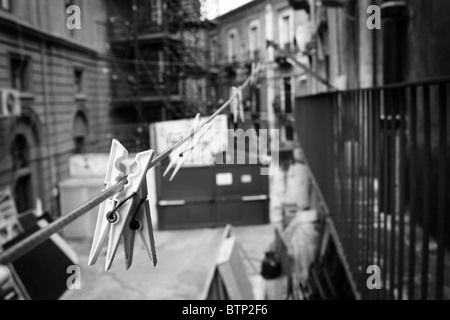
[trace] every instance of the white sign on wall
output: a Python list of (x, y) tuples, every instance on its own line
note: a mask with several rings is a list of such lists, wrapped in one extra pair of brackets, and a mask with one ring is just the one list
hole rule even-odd
[[(212, 127), (202, 138), (199, 144), (194, 149), (190, 156), (186, 161), (184, 166), (202, 166), (214, 164), (215, 155), (222, 152), (226, 151), (228, 143), (228, 120), (226, 115), (219, 115), (214, 119)], [(156, 136), (156, 150), (158, 154), (162, 152), (187, 135), (194, 125), (194, 119), (182, 119), (184, 120), (179, 120), (160, 122), (154, 124), (154, 132)], [(207, 118), (201, 118), (202, 122), (205, 122)]]

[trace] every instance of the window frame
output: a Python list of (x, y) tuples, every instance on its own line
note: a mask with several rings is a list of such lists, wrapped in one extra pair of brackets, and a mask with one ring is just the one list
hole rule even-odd
[[(32, 70), (32, 60), (30, 56), (25, 56), (20, 54), (14, 53), (9, 53), (9, 58), (10, 84), (12, 89), (16, 90), (22, 93), (32, 93), (33, 89)], [(16, 81), (14, 60), (20, 64), (25, 62), (25, 66), (22, 66), (23, 70), (21, 71), (21, 75), (19, 80), (21, 84), (17, 87)]]
[[(239, 41), (238, 32), (237, 28), (232, 28), (228, 30), (227, 35), (227, 47), (228, 61), (229, 63), (233, 63), (235, 61), (234, 58), (238, 58), (237, 57), (239, 53)], [(231, 36), (234, 36), (234, 40), (231, 40)]]
[[(294, 36), (295, 36), (294, 25), (294, 17), (293, 10), (290, 8), (285, 8), (287, 9), (280, 10), (278, 16), (278, 32), (280, 41), (279, 45), (281, 49), (286, 49), (287, 44), (288, 45), (292, 45)], [(288, 32), (284, 32), (285, 24), (285, 19), (288, 18), (288, 27), (287, 25)]]
[[(20, 195), (22, 200), (17, 202), (18, 212), (22, 213), (33, 208), (34, 191), (33, 186), (33, 179), (32, 162), (30, 154), (31, 152), (31, 147), (30, 142), (25, 134), (17, 132), (13, 137), (11, 141), (10, 153), (15, 166), (18, 153), (19, 154), (26, 154), (26, 158), (23, 166), (17, 167), (13, 167), (13, 176), (12, 189), (13, 195), (16, 200), (17, 201)], [(19, 184), (21, 185), (21, 183), (25, 183), (22, 186), (24, 186), (26, 190), (25, 194), (17, 194)], [(20, 145), (21, 138), (25, 142), (22, 148), (16, 148), (16, 144)], [(27, 208), (22, 209), (24, 205)], [(20, 152), (16, 151), (20, 150)]]
[[(280, 88), (280, 108), (282, 113), (285, 114), (291, 114), (294, 112), (295, 100), (295, 78), (291, 76), (286, 76), (281, 78), (279, 82)], [(287, 95), (286, 90), (286, 83), (288, 82), (290, 86), (290, 95)], [(291, 110), (287, 110), (287, 107), (288, 103), (289, 103), (290, 109)], [(289, 102), (286, 102), (288, 98)]]
[(215, 36), (211, 38), (210, 43), (211, 41), (210, 52), (210, 62), (212, 65), (216, 65), (218, 60), (220, 49), (219, 51), (218, 46), (219, 42), (217, 37)]
[[(261, 35), (260, 20), (258, 19), (254, 19), (249, 22), (248, 28), (249, 48), (250, 58), (255, 58), (255, 52), (260, 50), (261, 48)], [(253, 38), (253, 30), (256, 29), (256, 36), (257, 37)], [(254, 40), (256, 40), (255, 44)]]
[[(74, 67), (73, 71), (74, 81), (75, 86), (76, 90), (75, 95), (84, 95), (85, 91), (85, 78), (84, 69), (79, 67)], [(78, 75), (80, 75), (80, 82), (78, 85)]]
[[(13, 1), (11, 0), (4, 0), (0, 0), (0, 10), (5, 12), (9, 12), (9, 13), (13, 12)], [(4, 3), (4, 1), (6, 1), (8, 4), (8, 8), (5, 8)]]

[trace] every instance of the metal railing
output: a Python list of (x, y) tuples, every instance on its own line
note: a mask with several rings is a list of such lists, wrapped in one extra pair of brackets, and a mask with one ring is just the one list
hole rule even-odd
[[(450, 299), (450, 220), (449, 155), (449, 117), (448, 106), (450, 78), (367, 89), (328, 93), (299, 98), (296, 107), (296, 116), (300, 141), (314, 176), (329, 208), (330, 216), (336, 228), (351, 273), (359, 294), (364, 299)], [(370, 290), (367, 285), (368, 277), (367, 268), (374, 265), (380, 268), (381, 289)]]

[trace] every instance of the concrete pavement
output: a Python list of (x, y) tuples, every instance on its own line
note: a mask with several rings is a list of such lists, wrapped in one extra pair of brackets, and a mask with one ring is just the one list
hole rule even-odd
[[(77, 253), (81, 270), (81, 290), (68, 290), (61, 299), (68, 300), (100, 300), (115, 299), (119, 300), (138, 299), (154, 300), (187, 299), (201, 299), (208, 275), (214, 264), (221, 239), (223, 228), (216, 229), (202, 229), (182, 231), (156, 231), (155, 237), (158, 259), (158, 265), (154, 270), (143, 247), (137, 239), (133, 264), (129, 271), (125, 270), (123, 255), (121, 246), (110, 271), (104, 272), (105, 250), (95, 266), (88, 266), (87, 262), (91, 244), (91, 241), (73, 241), (69, 242), (71, 246)], [(264, 226), (234, 227), (232, 233), (244, 249), (256, 268), (247, 268), (249, 274), (259, 272), (260, 262), (264, 258), (264, 253), (274, 238), (273, 226), (269, 225)]]

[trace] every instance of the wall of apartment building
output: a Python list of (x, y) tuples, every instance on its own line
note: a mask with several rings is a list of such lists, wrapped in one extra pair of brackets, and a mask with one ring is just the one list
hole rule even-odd
[(257, 0), (247, 5), (245, 5), (222, 16), (217, 19), (220, 44), (219, 44), (222, 49), (220, 53), (220, 62), (223, 63), (229, 62), (228, 45), (228, 33), (233, 30), (237, 31), (238, 43), (236, 55), (236, 60), (239, 62), (244, 62), (248, 59), (249, 30), (249, 26), (251, 22), (256, 20), (259, 21), (259, 39), (261, 55), (260, 57), (263, 61), (265, 57), (265, 32), (264, 34), (265, 27), (264, 10), (266, 1)]
[[(229, 96), (231, 86), (245, 79), (249, 72), (246, 66), (252, 57), (249, 52), (251, 42), (249, 29), (257, 23), (259, 31), (259, 58), (271, 72), (263, 72), (259, 87), (259, 98), (260, 104), (259, 108), (265, 123), (261, 128), (267, 127), (271, 109), (275, 109), (278, 113), (293, 112), (294, 101), (296, 94), (310, 94), (308, 83), (305, 79), (303, 70), (296, 65), (284, 67), (276, 63), (268, 54), (267, 45), (274, 45), (276, 58), (288, 43), (291, 50), (288, 54), (293, 55), (300, 60), (308, 59), (305, 55), (296, 51), (296, 36), (301, 32), (301, 37), (306, 38), (311, 32), (310, 18), (304, 10), (297, 11), (292, 8), (287, 0), (280, 0), (276, 1), (256, 1), (232, 11), (217, 19), (220, 50), (221, 54), (220, 59), (223, 71), (223, 66), (233, 66), (237, 75), (233, 77), (227, 77), (226, 73), (222, 71), (219, 83), (219, 94), (225, 101)], [(274, 120), (273, 125), (281, 130), (281, 138), (282, 144), (290, 145), (293, 140), (288, 132), (294, 132), (293, 127), (282, 121)], [(235, 59), (230, 59), (229, 38), (230, 32), (235, 32), (239, 40)], [(283, 30), (283, 19), (287, 15), (289, 22), (289, 30)], [(286, 91), (289, 86), (290, 93)], [(291, 106), (290, 111), (287, 105)]]
[[(450, 66), (447, 62), (450, 51), (450, 45), (447, 40), (450, 35), (450, 21), (447, 16), (450, 9), (450, 2), (443, 0), (432, 1), (418, 0), (410, 0), (406, 1), (408, 8), (404, 19), (396, 18), (395, 24), (392, 17), (387, 17), (382, 13), (381, 30), (369, 30), (366, 25), (368, 15), (366, 11), (369, 5), (381, 5), (384, 1), (372, 0), (361, 0), (356, 2), (357, 7), (349, 12), (348, 8), (327, 9), (330, 37), (330, 82), (336, 85), (340, 83), (339, 75), (344, 75), (346, 85), (342, 89), (362, 88), (438, 78), (450, 76)], [(439, 105), (437, 89), (432, 87), (430, 97), (430, 104), (431, 116), (430, 122), (431, 140), (431, 167), (432, 177), (429, 186), (431, 198), (429, 210), (420, 211), (417, 220), (421, 221), (424, 214), (429, 215), (431, 230), (434, 237), (436, 228), (438, 207), (439, 146)], [(424, 139), (425, 129), (423, 122), (424, 117), (422, 95), (419, 90), (417, 116), (418, 121), (416, 129), (418, 149), (417, 166), (426, 167), (425, 158), (426, 152)], [(418, 172), (416, 183), (422, 186), (425, 179), (424, 172)], [(423, 208), (424, 198), (419, 194), (415, 200), (418, 208)], [(409, 103), (406, 107), (406, 116), (407, 128), (411, 126)], [(450, 114), (447, 113), (447, 123), (450, 123)], [(450, 95), (447, 91), (447, 101)], [(408, 144), (410, 138), (408, 134), (407, 139)]]
[[(382, 40), (388, 33), (392, 33), (393, 29), (386, 26), (383, 20), (381, 30), (369, 30), (366, 25), (368, 16), (367, 7), (371, 5), (382, 6), (383, 0), (361, 0), (355, 2), (355, 9), (351, 6), (344, 8), (327, 8), (327, 15), (329, 27), (330, 67), (330, 83), (340, 86), (344, 80), (347, 88), (368, 87), (381, 85), (394, 82), (403, 82), (440, 77), (450, 74), (450, 67), (447, 60), (450, 49), (450, 44), (446, 40), (450, 35), (450, 22), (447, 14), (450, 9), (450, 2), (443, 0), (430, 1), (422, 0), (407, 0), (408, 9), (407, 18), (403, 23), (403, 29), (399, 34), (399, 41), (388, 43)], [(387, 75), (386, 71), (393, 68), (398, 69), (397, 75)], [(395, 56), (388, 53), (397, 52)]]
[(329, 67), (329, 80), (331, 84), (340, 89), (352, 89), (362, 87), (370, 87), (374, 85), (373, 68), (372, 37), (376, 30), (369, 30), (366, 25), (367, 18), (368, 16), (366, 12), (370, 0), (362, 0), (356, 2), (348, 7), (327, 9), (327, 13), (329, 38), (329, 46), (330, 50), (329, 55), (330, 62)]
[[(44, 1), (38, 0), (12, 0), (13, 12), (9, 13), (4, 11), (0, 11), (0, 16), (5, 17), (17, 18), (28, 26), (35, 28), (43, 32), (58, 36), (75, 43), (99, 50), (105, 50), (106, 30), (107, 1), (102, 0), (98, 1), (80, 0), (48, 0)], [(69, 5), (78, 5), (81, 10), (81, 17), (82, 31), (72, 32), (66, 27), (67, 16), (65, 8)]]
[[(367, 16), (366, 12), (367, 8), (366, 3), (371, 0), (363, 0), (350, 3), (346, 6), (333, 8), (315, 8), (315, 17), (311, 18), (312, 22), (313, 35), (315, 35), (315, 49), (311, 56), (312, 69), (318, 73), (333, 86), (341, 90), (363, 87), (370, 87), (373, 83), (373, 76), (372, 72), (373, 56), (371, 50), (372, 41), (370, 33), (366, 26)], [(328, 91), (328, 87), (316, 79), (310, 77), (308, 80), (308, 88), (311, 93), (316, 93)], [(321, 23), (326, 26), (321, 28), (320, 36), (316, 31)]]
[[(220, 71), (217, 79), (218, 97), (222, 102), (229, 99), (231, 86), (235, 85), (239, 85), (246, 79), (249, 74), (249, 66), (252, 57), (249, 51), (249, 40), (250, 26), (255, 24), (258, 25), (258, 31), (259, 35), (257, 48), (260, 62), (266, 63), (265, 10), (266, 0), (256, 0), (224, 15), (220, 17), (216, 20), (217, 26), (217, 31), (215, 37), (217, 37), (218, 55), (218, 66)], [(264, 114), (267, 114), (267, 98), (266, 94), (267, 82), (263, 74), (259, 84), (258, 105), (254, 111), (260, 112), (264, 120), (259, 126), (265, 129), (267, 120)], [(237, 37), (237, 44), (236, 56), (234, 62), (229, 55), (229, 46), (228, 39), (230, 32), (235, 32)], [(226, 66), (232, 66), (235, 72), (235, 76), (230, 76), (224, 71)], [(247, 89), (244, 93), (244, 99), (250, 95)]]
[(448, 40), (450, 36), (450, 22), (449, 18), (450, 6), (450, 2), (445, 0), (435, 0), (431, 1), (419, 0), (408, 0), (407, 3), (409, 7), (409, 17), (407, 25), (407, 46), (405, 50), (408, 54), (405, 58), (407, 64), (405, 78), (407, 81), (448, 76), (450, 73), (450, 65), (448, 61), (450, 50), (450, 44)]
[[(408, 18), (406, 22), (405, 39), (402, 60), (397, 63), (403, 62), (404, 73), (400, 75), (402, 81), (406, 82), (449, 77), (450, 73), (450, 66), (448, 62), (450, 51), (450, 44), (448, 40), (450, 36), (450, 22), (449, 18), (450, 2), (443, 0), (426, 1), (418, 0), (408, 0)], [(435, 86), (430, 88), (430, 106), (431, 156), (430, 170), (432, 175), (429, 187), (429, 193), (431, 198), (429, 210), (418, 210), (418, 221), (422, 224), (424, 214), (429, 216), (431, 236), (435, 238), (438, 223), (439, 201), (439, 179), (443, 173), (439, 171), (439, 158), (440, 154), (439, 143), (439, 124), (441, 120), (439, 113), (440, 94)], [(426, 151), (424, 135), (427, 129), (424, 124), (424, 111), (421, 100), (423, 96), (418, 88), (419, 94), (417, 116), (418, 122), (417, 126), (418, 148), (419, 155), (417, 159), (419, 167), (426, 167)], [(448, 125), (450, 121), (450, 114), (448, 110), (448, 101), (450, 101), (450, 93), (447, 85), (446, 98), (447, 104), (447, 151), (450, 148)], [(422, 208), (426, 201), (423, 195), (419, 194), (415, 202), (418, 208)], [(422, 186), (425, 181), (425, 172), (418, 172), (417, 184)], [(445, 206), (450, 207), (450, 199), (447, 192)], [(450, 236), (446, 235), (446, 246), (450, 249)], [(450, 219), (446, 218), (446, 231), (450, 226)], [(446, 179), (450, 179), (450, 173), (447, 168)], [(407, 114), (407, 126), (410, 126), (410, 118)], [(450, 156), (447, 152), (447, 163), (450, 163)]]
[[(74, 138), (84, 136), (84, 151), (96, 150), (96, 146), (106, 142), (97, 140), (96, 131), (108, 123), (109, 101), (109, 61), (103, 57), (106, 43), (106, 11), (104, 1), (78, 1), (83, 12), (91, 12), (82, 16), (82, 29), (71, 31), (66, 28), (65, 2), (56, 0), (44, 1), (14, 0), (11, 12), (0, 11), (0, 89), (13, 88), (11, 72), (13, 59), (27, 60), (28, 89), (21, 91), (22, 113), (20, 117), (5, 118), (0, 120), (1, 139), (0, 166), (0, 188), (9, 186), (13, 188), (17, 182), (18, 172), (14, 167), (18, 163), (13, 159), (12, 149), (17, 135), (24, 135), (29, 146), (29, 162), (31, 185), (28, 200), (17, 198), (18, 202), (30, 202), (32, 208), (36, 198), (40, 198), (44, 208), (54, 214), (58, 213), (57, 197), (58, 183), (69, 177), (68, 161), (70, 156), (81, 150)], [(81, 85), (79, 91), (75, 79), (75, 71), (81, 74)], [(85, 18), (94, 16), (92, 20)]]
[[(273, 12), (274, 40), (280, 51), (284, 50), (284, 42), (288, 41), (291, 48), (289, 54), (298, 60), (308, 65), (310, 62), (308, 58), (303, 52), (302, 43), (298, 44), (299, 40), (305, 40), (311, 38), (312, 29), (310, 17), (308, 13), (304, 10), (294, 10), (286, 0), (274, 1), (273, 8)], [(285, 110), (284, 83), (288, 78), (292, 87), (292, 100), (297, 96), (311, 94), (311, 88), (308, 84), (309, 75), (301, 68), (297, 64), (292, 64), (285, 68), (278, 65), (275, 69), (275, 85), (276, 95), (280, 100), (283, 110)], [(290, 26), (289, 31), (287, 35), (282, 25), (283, 18), (288, 17)]]

